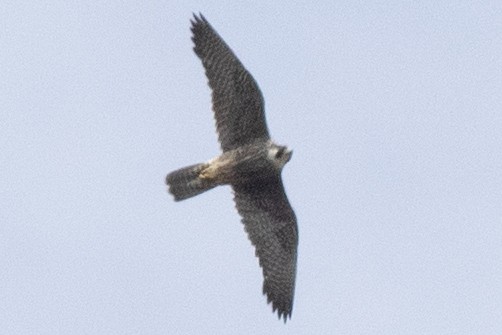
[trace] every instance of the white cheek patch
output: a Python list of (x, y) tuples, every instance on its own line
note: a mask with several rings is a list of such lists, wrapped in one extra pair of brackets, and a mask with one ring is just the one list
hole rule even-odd
[(279, 150), (275, 147), (272, 147), (268, 149), (267, 154), (268, 158), (273, 161), (277, 161), (276, 156), (276, 155), (278, 151)]
[(287, 162), (286, 155), (283, 155), (279, 158), (276, 157), (276, 154), (279, 152), (280, 148), (274, 147), (268, 149), (267, 154), (268, 159), (270, 160), (277, 169), (282, 169), (283, 167), (286, 163)]

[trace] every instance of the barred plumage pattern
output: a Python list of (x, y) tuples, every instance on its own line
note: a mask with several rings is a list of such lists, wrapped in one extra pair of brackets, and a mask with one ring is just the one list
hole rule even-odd
[(264, 102), (258, 85), (231, 50), (202, 15), (194, 15), (191, 29), (193, 33), (194, 51), (201, 60), (212, 91), (213, 108), (219, 140), (224, 153), (219, 157), (208, 162), (194, 165), (173, 172), (165, 178), (170, 190), (177, 201), (189, 198), (213, 188), (217, 184), (229, 184), (233, 187), (235, 203), (249, 238), (254, 246), (264, 275), (263, 291), (273, 309), (284, 322), (291, 317), (295, 285), (298, 237), (298, 230), (296, 218), (285, 193), (281, 177), (282, 168), (291, 157), (291, 152), (285, 156), (286, 149), (271, 142), (264, 114)]
[(265, 120), (263, 98), (260, 89), (252, 76), (244, 67), (228, 46), (201, 14), (198, 18), (195, 14), (191, 29), (193, 33), (194, 50), (203, 63), (212, 93), (213, 109), (220, 143), (223, 151), (231, 150), (258, 139), (269, 139), (269, 135)]
[(262, 268), (264, 277), (263, 294), (266, 294), (268, 303), (272, 303), (273, 311), (277, 311), (279, 318), (283, 317), (285, 322), (287, 317), (291, 317), (293, 303), (295, 283), (297, 254), (298, 234), (295, 215), (286, 197), (280, 176), (276, 176), (257, 184), (232, 185), (237, 209), (242, 218), (247, 233), (256, 250), (256, 255)]
[(208, 180), (199, 178), (200, 172), (204, 170), (208, 165), (207, 163), (201, 163), (182, 168), (172, 172), (166, 176), (166, 183), (169, 187), (169, 191), (174, 197), (177, 202), (197, 195), (209, 190), (216, 186)]

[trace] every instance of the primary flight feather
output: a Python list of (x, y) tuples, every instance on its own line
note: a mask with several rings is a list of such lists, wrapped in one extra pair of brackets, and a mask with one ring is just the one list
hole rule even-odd
[(212, 92), (212, 102), (218, 137), (223, 153), (219, 156), (206, 162), (193, 165), (177, 170), (167, 175), (166, 182), (176, 201), (187, 199), (220, 185), (230, 185), (233, 190), (235, 203), (249, 238), (255, 249), (264, 276), (263, 291), (272, 307), (284, 321), (291, 317), (295, 285), (298, 238), (298, 230), (296, 218), (285, 193), (281, 176), (282, 168), (291, 159), (292, 153), (287, 147), (275, 144), (270, 138), (265, 118), (263, 97), (257, 83), (228, 46), (203, 16), (194, 15), (191, 28), (193, 35), (194, 51), (201, 60)]

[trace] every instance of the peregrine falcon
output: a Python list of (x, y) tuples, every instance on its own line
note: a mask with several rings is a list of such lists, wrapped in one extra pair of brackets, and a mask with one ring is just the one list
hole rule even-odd
[(249, 238), (255, 249), (264, 276), (263, 291), (272, 307), (284, 321), (291, 317), (295, 285), (298, 237), (297, 219), (284, 191), (281, 173), (284, 166), (291, 158), (293, 152), (286, 147), (276, 144), (271, 140), (265, 119), (263, 98), (257, 83), (228, 46), (208, 22), (202, 14), (194, 15), (191, 28), (195, 54), (201, 59), (212, 93), (212, 102), (217, 131), (222, 150), (221, 155), (209, 161), (185, 167), (168, 174), (165, 181), (176, 202), (195, 196), (220, 185), (230, 185), (233, 190), (235, 203)]

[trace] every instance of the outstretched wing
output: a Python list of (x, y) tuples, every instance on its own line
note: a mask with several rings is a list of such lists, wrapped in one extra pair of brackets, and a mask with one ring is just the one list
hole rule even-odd
[(295, 284), (298, 237), (296, 217), (286, 196), (280, 175), (268, 179), (246, 184), (232, 185), (237, 209), (250, 239), (255, 248), (264, 277), (263, 294), (267, 295), (268, 303), (272, 303), (273, 312), (277, 311), (279, 318), (283, 317), (284, 321), (291, 317)]
[(216, 125), (220, 143), (223, 151), (228, 151), (252, 142), (258, 139), (268, 139), (269, 135), (264, 114), (264, 102), (259, 87), (251, 75), (244, 67), (232, 51), (202, 15), (198, 16), (194, 15), (191, 28), (193, 35), (194, 51), (201, 60), (206, 72), (212, 92), (213, 109), (216, 121)]

